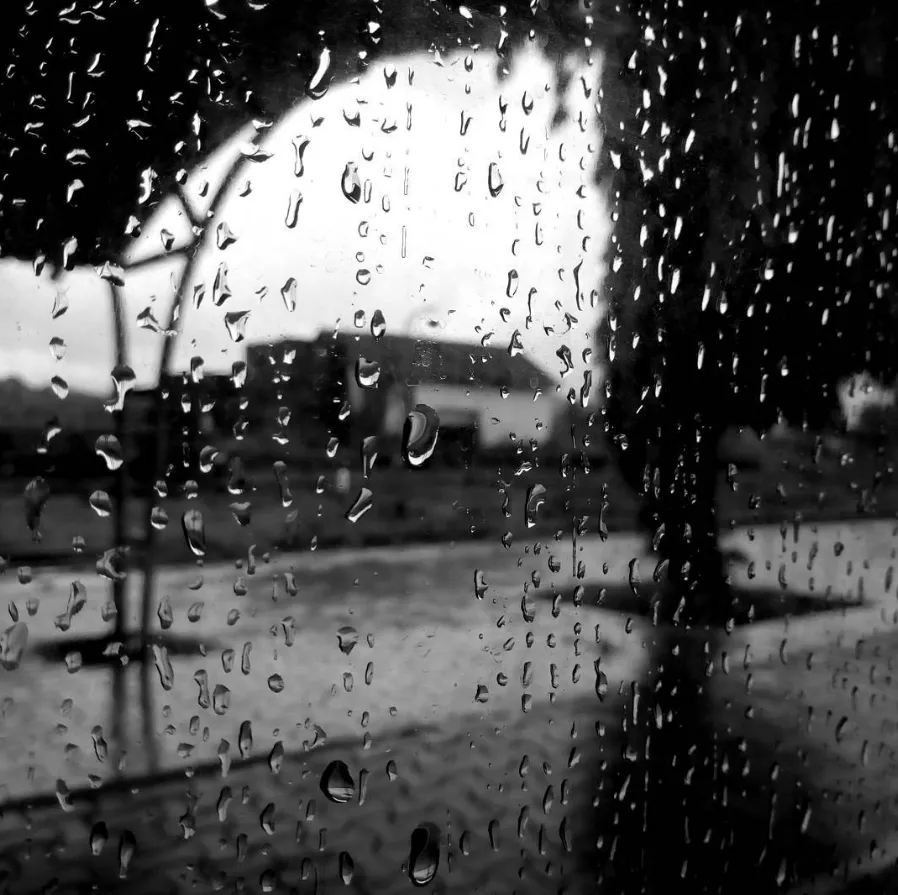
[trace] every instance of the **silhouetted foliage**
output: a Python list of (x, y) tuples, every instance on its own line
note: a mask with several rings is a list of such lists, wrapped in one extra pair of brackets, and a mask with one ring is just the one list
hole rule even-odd
[(73, 0), (68, 4), (8, 0), (0, 33), (0, 110), (0, 243), (4, 255), (59, 264), (100, 264), (116, 257), (159, 202), (189, 168), (254, 118), (274, 121), (305, 96), (326, 49), (330, 63), (311, 95), (323, 94), (331, 82), (362, 74), (377, 56), (462, 44), (472, 34), (494, 38), (502, 66), (532, 27), (553, 58), (575, 42), (583, 24), (567, 4), (511, 2), (503, 19), (486, 2), (469, 2), (470, 19), (457, 14), (457, 3), (407, 3), (378, 5), (364, 0), (335, 4), (296, 3), (290, 0), (163, 3), (158, 0)]
[(0, 33), (0, 54), (4, 76), (0, 85), (0, 236), (4, 254), (27, 258), (43, 255), (53, 264), (60, 263), (64, 246), (68, 245), (69, 264), (99, 263), (120, 252), (132, 215), (142, 220), (161, 197), (165, 183), (203, 150), (204, 125), (198, 113), (203, 103), (223, 92), (223, 59), (228, 47), (219, 22), (199, 0), (173, 5), (147, 0), (76, 0), (69, 4), (12, 1), (4, 5), (4, 26)]
[(611, 311), (603, 334), (611, 362), (607, 424), (631, 483), (646, 494), (645, 522), (654, 531), (664, 526), (658, 545), (676, 584), (714, 589), (721, 583), (713, 510), (719, 435), (733, 422), (765, 431), (781, 419), (818, 428), (830, 423), (837, 405), (837, 383), (851, 372), (866, 370), (886, 381), (898, 374), (898, 309), (893, 282), (896, 206), (889, 179), (895, 147), (896, 60), (891, 48), (898, 22), (890, 7), (868, 4), (859, 15), (845, 16), (844, 6), (833, 2), (763, 5), (631, 3), (612, 53), (602, 105), (607, 136), (602, 173), (609, 176), (614, 232), (607, 286)]

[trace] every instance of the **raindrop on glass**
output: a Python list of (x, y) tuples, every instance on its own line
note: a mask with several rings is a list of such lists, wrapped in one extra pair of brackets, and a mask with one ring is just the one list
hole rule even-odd
[(354, 627), (348, 626), (343, 626), (337, 631), (338, 644), (340, 651), (345, 655), (349, 655), (352, 651), (359, 641), (359, 636), (358, 632)]
[(343, 761), (335, 760), (327, 765), (320, 779), (320, 788), (323, 793), (330, 801), (341, 804), (349, 803), (354, 797), (356, 792), (355, 783), (347, 766)]
[(203, 556), (205, 552), (205, 535), (203, 513), (199, 510), (194, 508), (184, 512), (182, 519), (182, 526), (185, 539), (187, 545), (193, 554), (197, 556)]
[(371, 320), (371, 335), (377, 340), (382, 339), (386, 332), (386, 322), (383, 312), (379, 309), (374, 311)]
[(496, 197), (500, 194), (504, 186), (504, 181), (497, 163), (490, 163), (488, 175), (488, 186), (491, 197)]
[(370, 489), (363, 487), (350, 508), (346, 512), (345, 517), (349, 522), (354, 523), (358, 522), (360, 518), (373, 507), (373, 493)]
[(102, 435), (97, 440), (95, 444), (95, 452), (104, 459), (109, 470), (114, 471), (118, 469), (123, 463), (122, 449), (118, 439), (112, 435)]
[(297, 283), (294, 277), (289, 277), (280, 291), (285, 307), (290, 312), (295, 311), (297, 303)]
[(546, 488), (542, 484), (536, 483), (528, 488), (526, 499), (525, 508), (525, 522), (528, 528), (535, 527), (538, 511), (545, 502), (546, 494)]
[(89, 498), (89, 504), (94, 511), (101, 517), (106, 517), (110, 515), (112, 510), (112, 502), (108, 493), (104, 491), (98, 490), (92, 493)]
[(360, 357), (356, 363), (356, 380), (361, 388), (369, 389), (376, 388), (381, 374), (381, 369), (380, 364), (376, 361), (370, 361)]
[(28, 641), (28, 626), (23, 622), (17, 622), (0, 635), (0, 666), (9, 671), (17, 669), (21, 664)]
[(418, 467), (424, 464), (433, 454), (438, 440), (440, 422), (437, 413), (427, 405), (419, 404), (408, 415), (404, 425), (402, 445), (402, 456), (407, 464), (414, 467)]

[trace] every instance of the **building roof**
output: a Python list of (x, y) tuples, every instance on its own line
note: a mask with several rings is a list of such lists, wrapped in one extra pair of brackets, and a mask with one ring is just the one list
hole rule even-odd
[(505, 349), (484, 347), (478, 344), (398, 336), (386, 336), (377, 340), (371, 335), (342, 332), (319, 334), (314, 345), (330, 353), (336, 350), (344, 353), (350, 362), (362, 358), (380, 363), (382, 378), (409, 384), (437, 383), (478, 387), (530, 390), (554, 385), (554, 381), (548, 373), (521, 354), (512, 357)]

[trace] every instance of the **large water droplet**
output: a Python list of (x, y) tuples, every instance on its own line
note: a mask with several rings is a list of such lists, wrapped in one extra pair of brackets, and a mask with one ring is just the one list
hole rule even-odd
[(52, 319), (57, 319), (67, 312), (69, 304), (67, 293), (64, 291), (60, 291), (55, 295), (51, 313)]
[(235, 388), (240, 388), (245, 384), (247, 372), (247, 364), (243, 361), (235, 361), (232, 365), (231, 380)]
[(595, 691), (597, 696), (600, 701), (604, 701), (609, 689), (609, 685), (607, 677), (601, 667), (601, 660), (596, 660), (595, 665), (596, 680), (595, 683)]
[(330, 50), (325, 46), (321, 52), (317, 68), (306, 89), (306, 93), (311, 99), (316, 100), (322, 98), (327, 92), (329, 85), (327, 78), (327, 74), (330, 66), (331, 58)]
[(279, 488), (282, 507), (286, 508), (292, 505), (293, 498), (287, 473), (287, 467), (285, 462), (278, 460), (273, 465), (275, 474)]
[(26, 523), (31, 531), (35, 540), (40, 540), (40, 521), (42, 513), (50, 494), (49, 483), (42, 477), (36, 477), (27, 484), (24, 491), (24, 510)]
[(508, 272), (508, 275), (506, 293), (509, 298), (513, 298), (517, 293), (519, 282), (519, 276), (517, 270), (513, 269)]
[(69, 391), (69, 387), (66, 380), (59, 376), (53, 376), (51, 379), (51, 388), (55, 395), (61, 399), (65, 399), (68, 395)]
[(631, 591), (635, 596), (639, 596), (639, 587), (641, 582), (641, 578), (639, 569), (638, 558), (634, 558), (629, 561), (628, 568), (628, 581)]
[(370, 329), (373, 337), (377, 340), (382, 339), (386, 332), (386, 323), (384, 315), (380, 309), (376, 309), (372, 316)]
[(484, 599), (486, 593), (489, 588), (482, 570), (476, 569), (474, 574), (475, 596), (479, 600)]
[(344, 886), (349, 886), (352, 882), (354, 874), (354, 862), (349, 853), (345, 851), (341, 851), (339, 855), (339, 872), (340, 878)]
[(497, 163), (490, 163), (488, 177), (488, 186), (491, 197), (496, 197), (500, 194), (504, 186), (504, 181)]
[(417, 467), (421, 466), (433, 455), (438, 439), (440, 422), (437, 413), (427, 405), (419, 404), (408, 415), (404, 425), (402, 448), (402, 456), (410, 466)]
[(209, 679), (208, 672), (204, 669), (198, 669), (194, 674), (194, 679), (198, 687), (198, 693), (197, 702), (200, 708), (207, 709), (211, 706), (211, 699), (209, 691)]
[(95, 725), (92, 729), (90, 734), (94, 749), (94, 752), (99, 762), (105, 762), (108, 756), (108, 744), (105, 738), (103, 728), (99, 725)]
[(376, 436), (367, 436), (362, 440), (361, 449), (361, 456), (363, 476), (369, 478), (373, 470), (378, 454), (378, 442)]
[(356, 378), (360, 387), (368, 389), (376, 388), (381, 374), (381, 365), (376, 361), (370, 361), (360, 357), (356, 363)]
[(309, 138), (303, 135), (299, 135), (293, 138), (292, 143), (295, 151), (294, 174), (297, 177), (301, 177), (304, 173), (304, 153), (310, 142)]
[(354, 627), (348, 626), (343, 626), (337, 631), (338, 645), (342, 653), (346, 655), (350, 654), (359, 641), (359, 636), (358, 632)]
[(106, 824), (101, 821), (94, 824), (91, 830), (89, 838), (89, 845), (90, 851), (93, 856), (99, 856), (102, 852), (108, 840), (108, 830)]
[(353, 162), (348, 162), (345, 167), (341, 179), (341, 186), (343, 193), (348, 200), (354, 204), (359, 202), (362, 192), (360, 179), (358, 174), (357, 165)]
[(355, 783), (347, 765), (342, 760), (334, 760), (327, 765), (320, 779), (320, 789), (330, 801), (340, 804), (348, 803), (354, 798), (356, 791)]
[(110, 515), (112, 510), (112, 502), (108, 493), (101, 490), (92, 492), (89, 498), (89, 504), (94, 511), (101, 517), (106, 517)]
[(298, 189), (294, 189), (289, 192), (287, 208), (285, 215), (285, 226), (290, 229), (294, 229), (298, 222), (298, 217), (301, 205), (303, 201), (303, 195)]
[(112, 381), (115, 394), (112, 402), (104, 405), (104, 409), (108, 412), (117, 412), (122, 410), (124, 406), (125, 396), (136, 385), (136, 376), (132, 368), (126, 365), (116, 365), (111, 372)]
[(438, 869), (440, 856), (439, 831), (433, 824), (426, 823), (419, 826), (414, 830), (411, 836), (408, 864), (409, 877), (413, 885), (417, 887), (423, 887), (428, 885), (435, 879)]
[(125, 560), (127, 548), (121, 548), (115, 547), (106, 550), (98, 560), (96, 564), (96, 571), (98, 575), (109, 580), (124, 580), (126, 577)]
[(297, 302), (297, 283), (294, 277), (290, 277), (281, 289), (281, 293), (286, 309), (291, 312), (295, 311)]
[(224, 322), (229, 336), (234, 343), (240, 343), (245, 339), (246, 333), (246, 325), (251, 311), (247, 310), (232, 312), (225, 314)]
[(0, 636), (0, 666), (9, 671), (17, 669), (21, 663), (23, 658), (28, 639), (28, 628), (26, 623), (17, 621)]
[(525, 507), (525, 521), (528, 528), (535, 527), (538, 511), (545, 502), (546, 492), (546, 488), (542, 484), (536, 483), (531, 485), (527, 492)]
[(373, 493), (370, 489), (363, 487), (351, 507), (347, 510), (345, 518), (351, 523), (355, 523), (367, 512), (373, 507)]
[(194, 623), (198, 622), (202, 617), (204, 607), (204, 603), (202, 601), (198, 601), (191, 604), (187, 611), (187, 617), (189, 622)]
[(44, 455), (48, 453), (51, 440), (61, 433), (62, 428), (58, 418), (54, 418), (46, 422), (42, 430), (39, 443), (37, 449), (37, 453)]
[(221, 306), (231, 297), (232, 293), (228, 283), (228, 264), (222, 261), (218, 266), (213, 283), (212, 299), (215, 306)]
[(278, 774), (282, 768), (285, 757), (285, 750), (282, 741), (277, 741), (272, 748), (268, 757), (268, 764), (270, 769), (273, 774)]
[(253, 739), (251, 722), (245, 719), (241, 724), (238, 734), (238, 747), (240, 754), (243, 759), (249, 758), (253, 747)]
[(136, 838), (131, 831), (125, 830), (120, 838), (119, 849), (119, 878), (123, 879), (127, 878), (129, 868), (135, 854), (137, 846)]
[(186, 543), (192, 553), (197, 556), (203, 556), (205, 552), (205, 540), (204, 521), (202, 512), (195, 507), (184, 512), (182, 519), (182, 526)]
[(163, 690), (169, 691), (173, 688), (174, 680), (174, 671), (166, 647), (153, 643), (152, 648), (154, 662)]
[(213, 710), (217, 715), (222, 716), (226, 714), (230, 707), (230, 690), (225, 686), (220, 684), (215, 686), (212, 696), (212, 704)]
[(103, 457), (109, 470), (114, 471), (121, 467), (123, 460), (122, 449), (119, 440), (113, 435), (102, 435), (97, 440), (95, 444), (95, 452), (99, 455)]

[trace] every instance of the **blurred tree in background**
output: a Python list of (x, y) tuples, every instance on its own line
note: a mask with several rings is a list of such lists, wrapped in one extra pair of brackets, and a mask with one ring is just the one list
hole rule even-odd
[(895, 151), (897, 15), (891, 6), (868, 1), (850, 9), (832, 0), (774, 4), (651, 0), (634, 0), (621, 7), (618, 35), (609, 47), (601, 99), (606, 138), (600, 174), (606, 181), (613, 224), (606, 287), (610, 309), (601, 334), (610, 357), (605, 424), (626, 479), (642, 496), (642, 520), (655, 550), (655, 611), (663, 626), (655, 640), (641, 704), (634, 689), (626, 731), (640, 766), (623, 765), (620, 778), (629, 795), (614, 817), (616, 849), (607, 864), (613, 892), (666, 891), (674, 878), (692, 891), (772, 891), (795, 879), (801, 850), (787, 821), (774, 836), (729, 807), (720, 782), (741, 759), (719, 728), (709, 694), (712, 665), (732, 618), (732, 593), (718, 542), (716, 505), (722, 434), (736, 424), (766, 432), (782, 420), (816, 429), (832, 424), (838, 409), (838, 382), (864, 369), (885, 382), (898, 374), (898, 314), (894, 285), (896, 199), (890, 183)]
[(818, 429), (831, 423), (838, 408), (837, 384), (851, 373), (867, 370), (884, 382), (898, 374), (898, 307), (894, 283), (896, 202), (890, 182), (895, 146), (896, 62), (896, 14), (883, 4), (863, 3), (862, 14), (846, 17), (842, 4), (801, 2), (776, 6), (690, 2), (630, 4), (604, 80), (603, 113), (607, 138), (603, 153), (614, 224), (607, 289), (611, 309), (602, 334), (611, 358), (607, 425), (630, 483), (646, 496), (643, 513), (676, 589), (692, 590), (691, 610), (726, 620), (714, 509), (721, 433), (731, 425), (748, 425), (763, 433), (781, 420)]

